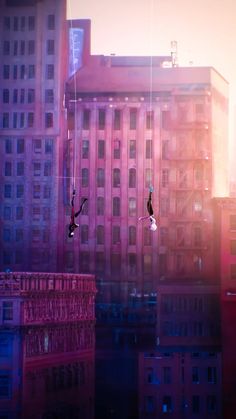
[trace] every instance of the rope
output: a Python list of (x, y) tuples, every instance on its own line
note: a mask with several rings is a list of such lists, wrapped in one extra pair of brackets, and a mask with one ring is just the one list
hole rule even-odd
[(153, 138), (154, 121), (153, 104), (153, 24), (154, 0), (150, 0), (150, 67), (149, 78), (150, 82), (149, 89), (149, 101), (150, 121), (151, 127), (150, 125), (151, 131), (151, 139), (150, 162), (149, 166), (150, 172), (150, 185), (148, 186), (153, 186), (153, 171), (152, 173), (153, 166), (152, 168), (153, 152), (154, 147)]

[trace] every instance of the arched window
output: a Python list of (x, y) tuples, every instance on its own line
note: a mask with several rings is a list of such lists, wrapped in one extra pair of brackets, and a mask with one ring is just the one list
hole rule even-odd
[(129, 245), (135, 245), (136, 243), (136, 227), (134, 226), (129, 226)]
[(104, 226), (102, 225), (98, 225), (97, 228), (96, 232), (97, 244), (104, 244)]
[(97, 187), (104, 187), (105, 181), (105, 176), (104, 169), (102, 168), (98, 168), (97, 171)]
[(120, 198), (118, 197), (114, 197), (113, 200), (113, 216), (120, 216)]
[(113, 170), (113, 187), (120, 187), (120, 169), (116, 168), (114, 169)]
[(88, 187), (89, 179), (89, 170), (87, 168), (83, 168), (82, 171), (82, 187)]

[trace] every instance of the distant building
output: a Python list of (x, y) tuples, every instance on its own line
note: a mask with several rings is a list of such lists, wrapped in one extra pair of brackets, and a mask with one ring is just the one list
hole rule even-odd
[(32, 418), (36, 411), (42, 415), (47, 415), (66, 412), (71, 412), (70, 418), (77, 418), (78, 410), (83, 418), (93, 419), (94, 415), (95, 324), (94, 303), (96, 290), (94, 277), (90, 275), (82, 275), (35, 273), (0, 273), (0, 347), (1, 361), (0, 380), (1, 384), (0, 393), (1, 404), (0, 415), (12, 417), (17, 417)]

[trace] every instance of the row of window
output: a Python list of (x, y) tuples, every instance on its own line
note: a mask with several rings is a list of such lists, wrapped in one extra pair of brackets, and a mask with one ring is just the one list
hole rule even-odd
[(219, 337), (220, 329), (219, 325), (214, 319), (214, 323), (208, 323), (201, 321), (177, 322), (172, 321), (164, 322), (162, 328), (162, 332), (163, 336), (174, 337)]
[[(23, 243), (24, 239), (26, 238), (26, 234), (24, 229), (20, 228), (16, 228), (14, 231), (10, 226), (8, 227), (4, 227), (3, 230), (3, 240), (6, 242), (10, 242), (12, 241), (18, 243)], [(48, 229), (40, 230), (36, 228), (32, 228), (32, 242), (36, 242), (41, 241), (41, 243), (49, 243), (49, 241), (50, 233)]]
[[(182, 410), (186, 411), (183, 415), (188, 412), (197, 413), (203, 412), (203, 397), (198, 395), (193, 395), (191, 403), (189, 403), (185, 400), (182, 401)], [(174, 404), (173, 401), (172, 396), (168, 395), (164, 395), (160, 405), (162, 413), (171, 413), (175, 412)], [(206, 408), (206, 412), (210, 414), (216, 413), (218, 408), (217, 397), (216, 395), (207, 395), (205, 401)], [(157, 399), (153, 396), (145, 396), (145, 413), (154, 413), (158, 407), (158, 403)], [(176, 412), (179, 411), (179, 407), (176, 407)]]
[[(10, 154), (14, 153), (15, 150), (17, 154), (21, 154), (25, 152), (25, 139), (23, 138), (19, 138), (15, 139), (11, 138), (5, 138), (5, 152), (6, 154)], [(33, 151), (36, 153), (40, 153), (44, 152), (46, 154), (51, 154), (53, 151), (53, 139), (49, 138), (45, 138), (47, 139), (33, 139), (31, 143), (32, 143)]]
[[(27, 31), (25, 30), (31, 31), (35, 30), (35, 25), (36, 21), (35, 16), (4, 16), (3, 21), (3, 30), (8, 31), (12, 30), (17, 32), (18, 31)], [(45, 29), (52, 30), (56, 29), (55, 28), (55, 15), (51, 14), (49, 14), (45, 23)], [(12, 6), (18, 6), (19, 1), (13, 0), (8, 0), (8, 2)]]
[[(114, 159), (120, 159), (121, 155), (121, 141), (118, 139), (114, 139), (113, 144), (113, 155)], [(82, 159), (88, 159), (89, 157), (89, 140), (82, 140), (81, 149), (81, 155)], [(98, 140), (97, 146), (98, 156), (99, 159), (103, 159), (106, 155), (105, 150), (105, 140)], [(152, 157), (152, 140), (149, 139), (145, 141), (145, 158), (147, 159), (151, 159)], [(129, 158), (136, 158), (136, 141), (134, 140), (129, 140)]]
[(214, 312), (219, 311), (219, 301), (217, 297), (213, 296), (205, 296), (207, 295), (198, 296), (186, 295), (186, 296), (171, 294), (173, 295), (163, 295), (161, 298), (161, 312), (167, 314), (175, 313), (200, 312), (198, 313), (205, 312), (209, 312), (213, 313)]
[[(175, 371), (169, 366), (164, 366), (159, 374), (156, 373), (154, 368), (146, 368), (146, 379), (147, 383), (152, 384), (158, 383), (161, 384), (172, 384), (175, 380)], [(203, 368), (197, 366), (193, 366), (191, 372), (191, 379), (192, 383), (196, 384), (200, 384), (200, 376), (201, 378), (201, 383), (206, 382), (210, 384), (216, 384), (218, 380), (217, 379), (217, 368), (214, 366), (210, 366)], [(180, 374), (180, 378), (183, 383), (186, 377)]]
[[(52, 163), (51, 161), (47, 161), (43, 163), (39, 161), (32, 163), (32, 175), (36, 177), (45, 176), (51, 176), (52, 174)], [(6, 161), (4, 167), (4, 175), (9, 177), (14, 175), (13, 170), (14, 163), (11, 161)], [(25, 173), (25, 166), (23, 161), (20, 161), (16, 163), (16, 175), (19, 176), (23, 176)]]
[[(10, 199), (17, 198), (23, 198), (25, 195), (25, 191), (24, 184), (19, 184), (13, 185), (9, 184), (5, 184), (4, 187), (4, 198)], [(32, 197), (35, 199), (41, 199), (41, 198), (45, 199), (49, 199), (51, 196), (51, 186), (47, 185), (35, 184), (33, 184), (32, 191)], [(14, 190), (15, 188), (15, 192), (14, 194)]]
[[(3, 42), (3, 54), (4, 56), (8, 56), (12, 55), (15, 56), (19, 55), (24, 56), (27, 52), (30, 56), (31, 55), (35, 54), (35, 41), (33, 40), (27, 40), (29, 41), (22, 40), (18, 40), (12, 41), (6, 40), (4, 41)], [(53, 39), (48, 39), (46, 42), (46, 53), (49, 55), (54, 55), (55, 51), (55, 43)]]
[[(3, 207), (3, 219), (6, 221), (10, 221), (13, 219), (13, 215), (16, 221), (22, 221), (24, 218), (24, 207), (22, 206), (17, 206), (14, 208), (7, 205)], [(32, 211), (32, 220), (35, 221), (39, 221), (41, 220), (46, 221), (50, 220), (51, 215), (51, 211), (50, 207), (45, 207), (33, 206)]]
[[(31, 89), (25, 90), (27, 89), (14, 89), (12, 92), (12, 103), (34, 103), (35, 101), (35, 89), (29, 88)], [(10, 103), (10, 93), (11, 93), (10, 89), (3, 89), (2, 94), (2, 102), (6, 104), (9, 103)]]
[[(32, 128), (34, 127), (35, 119), (35, 113), (33, 112), (3, 112), (2, 117), (1, 125), (3, 129), (7, 129), (12, 128), (14, 129), (19, 128)], [(45, 128), (53, 128), (54, 124), (54, 116), (52, 112), (45, 112), (44, 117), (44, 124)]]
[[(8, 64), (4, 64), (3, 67), (3, 79), (8, 80), (11, 78), (14, 80), (21, 79), (21, 80), (34, 79), (35, 77), (35, 65), (33, 64), (26, 65), (24, 64), (19, 65), (15, 64), (11, 66)], [(54, 64), (47, 64), (45, 68), (45, 76), (46, 80), (53, 80), (54, 78)]]
[[(121, 186), (121, 180), (122, 178), (120, 169), (116, 168), (114, 168), (112, 174), (112, 184), (114, 188), (117, 188)], [(105, 187), (105, 169), (101, 168), (98, 168), (96, 172), (96, 186), (99, 187)], [(136, 169), (132, 168), (130, 168), (128, 174), (128, 182), (129, 188), (136, 188)], [(88, 168), (84, 168), (82, 169), (81, 170), (81, 186), (85, 188), (89, 186), (89, 170)], [(150, 185), (152, 181), (152, 171), (149, 167), (145, 171), (145, 185), (146, 187), (150, 186)]]

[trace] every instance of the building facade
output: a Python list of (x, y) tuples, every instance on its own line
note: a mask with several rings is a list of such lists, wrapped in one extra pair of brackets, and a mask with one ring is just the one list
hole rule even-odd
[(1, 292), (0, 303), (0, 350), (1, 362), (0, 379), (1, 383), (0, 394), (1, 403), (0, 414), (7, 417), (17, 418), (19, 417), (30, 418), (36, 413), (42, 417), (58, 414), (58, 417), (85, 418), (90, 419), (94, 418), (95, 329), (95, 296), (96, 292), (94, 276), (90, 275), (29, 273), (0, 273), (0, 288)]

